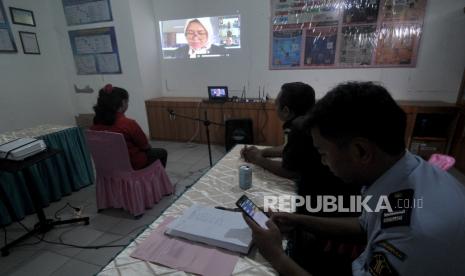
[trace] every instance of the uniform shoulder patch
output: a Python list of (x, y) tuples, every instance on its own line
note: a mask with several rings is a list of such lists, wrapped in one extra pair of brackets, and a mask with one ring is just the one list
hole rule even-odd
[(410, 221), (411, 215), (414, 190), (412, 189), (405, 189), (390, 194), (388, 197), (389, 202), (393, 212), (388, 212), (387, 210), (383, 210), (381, 218), (381, 228), (385, 229), (386, 228), (397, 226), (410, 226)]
[(369, 268), (368, 269), (371, 275), (376, 276), (397, 276), (398, 274), (397, 272), (392, 266), (389, 262), (387, 258), (383, 253), (379, 252), (378, 252), (373, 253), (373, 254), (369, 264)]
[(387, 241), (383, 241), (378, 243), (379, 245), (390, 253), (397, 258), (402, 261), (403, 261), (406, 259), (407, 255), (389, 242)]

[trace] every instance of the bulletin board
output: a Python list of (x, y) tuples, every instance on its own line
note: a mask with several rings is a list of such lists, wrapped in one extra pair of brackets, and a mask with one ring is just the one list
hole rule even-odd
[(4, 1), (0, 0), (0, 53), (17, 52), (17, 50), (15, 42), (13, 37), (8, 19), (6, 15), (4, 7), (3, 2)]
[(105, 28), (88, 29), (69, 31), (69, 36), (73, 52), (76, 69), (78, 75), (107, 74), (118, 74), (122, 73), (115, 32), (114, 27), (103, 27)]
[(415, 67), (417, 59), (426, 5), (426, 0), (271, 0), (271, 24), (270, 69), (308, 69), (331, 68), (398, 67)]
[(65, 15), (68, 26), (95, 23), (100, 22), (113, 21), (111, 8), (109, 0), (62, 0)]

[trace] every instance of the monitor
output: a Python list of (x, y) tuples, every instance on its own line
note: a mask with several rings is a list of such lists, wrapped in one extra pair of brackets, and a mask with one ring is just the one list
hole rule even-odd
[(208, 86), (208, 90), (209, 100), (214, 101), (227, 101), (228, 97), (228, 87), (226, 86)]

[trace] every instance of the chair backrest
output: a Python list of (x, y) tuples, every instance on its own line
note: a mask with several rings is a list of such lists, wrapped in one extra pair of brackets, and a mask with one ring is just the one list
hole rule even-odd
[(133, 171), (130, 162), (128, 150), (126, 143), (122, 134), (120, 133), (101, 131), (96, 131), (86, 130), (85, 134), (88, 146), (94, 161), (97, 173), (98, 174), (111, 174), (116, 172), (121, 173)]

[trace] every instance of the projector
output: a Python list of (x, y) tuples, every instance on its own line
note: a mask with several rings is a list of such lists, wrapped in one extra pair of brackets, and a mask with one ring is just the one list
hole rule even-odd
[(32, 138), (20, 138), (1, 144), (0, 147), (0, 158), (5, 159), (19, 161), (31, 156), (39, 153), (43, 151), (47, 148), (43, 140), (39, 140)]

